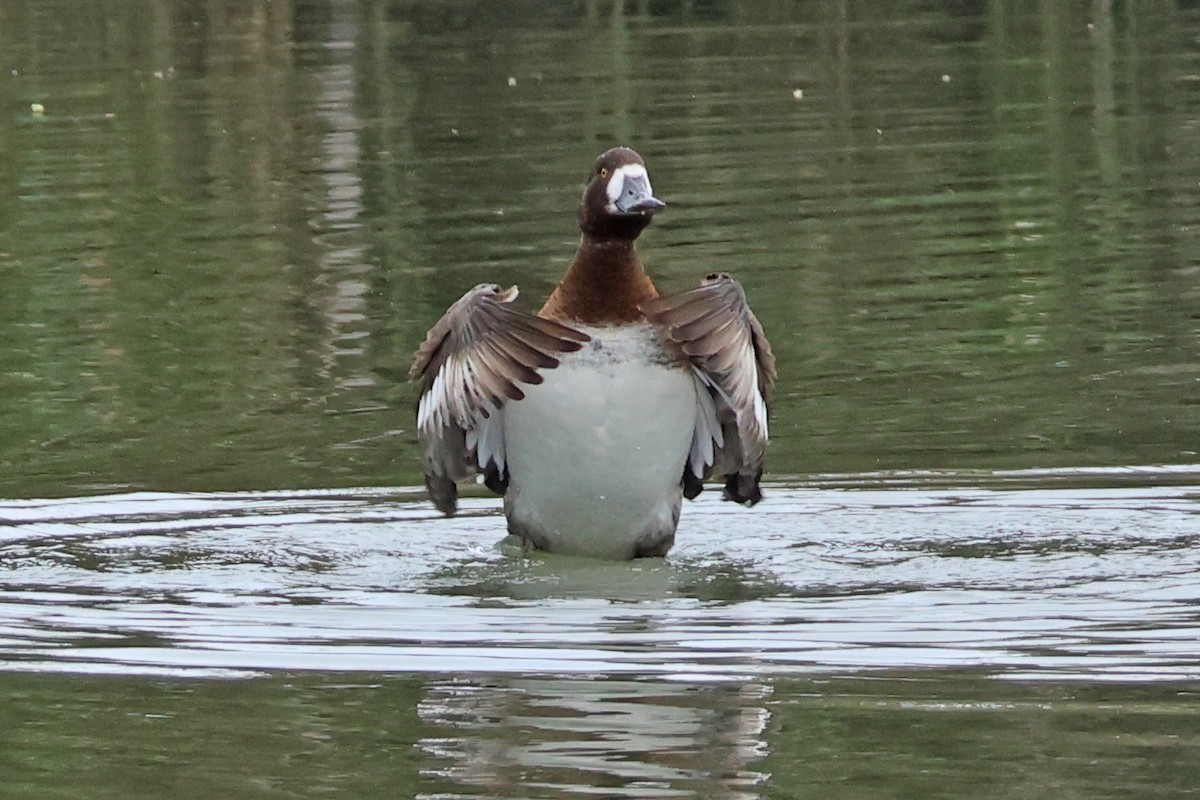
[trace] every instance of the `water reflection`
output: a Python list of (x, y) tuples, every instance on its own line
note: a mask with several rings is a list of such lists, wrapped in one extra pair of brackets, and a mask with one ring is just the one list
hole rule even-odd
[(778, 475), (879, 470), (1194, 463), (1197, 431), (1194, 242), (1188, 233), (1198, 203), (1190, 40), (1200, 19), (1173, 3), (1031, 6), (1001, 1), (937, 12), (910, 1), (882, 8), (845, 2), (519, 3), (502, 11), (471, 3), (157, 3), (92, 11), (9, 0), (0, 5), (0, 97), (13, 112), (0, 118), (0, 263), (7, 280), (0, 316), (6, 347), (0, 370), (11, 390), (0, 397), (0, 485), (10, 495), (74, 494), (100, 486), (211, 489), (417, 484), (403, 365), (430, 322), (467, 287), (487, 278), (544, 294), (573, 253), (579, 184), (594, 155), (618, 139), (639, 145), (672, 207), (647, 235), (643, 255), (666, 288), (678, 288), (716, 267), (738, 272), (777, 343), (783, 365), (771, 466)]
[(768, 776), (754, 768), (766, 751), (769, 688), (758, 683), (695, 685), (642, 681), (511, 678), (433, 682), (417, 713), (432, 730), (419, 744), (435, 765), (427, 771), (463, 787), (501, 797), (556, 797), (581, 795), (644, 798), (697, 797), (743, 800), (757, 799)]
[(0, 673), (7, 725), (21, 733), (6, 743), (0, 790), (24, 799), (145, 793), (148, 786), (164, 799), (235, 795), (250, 800), (309, 795), (367, 800), (401, 797), (434, 798), (773, 798), (806, 792), (844, 799), (884, 794), (1005, 798), (1039, 793), (1051, 785), (1077, 797), (1190, 797), (1200, 723), (1188, 704), (1195, 696), (1186, 686), (1101, 687), (997, 683), (965, 671), (885, 675), (686, 686), (669, 682), (472, 676), (424, 678), (376, 674), (301, 674), (247, 681), (132, 680), (115, 676), (46, 676)]
[(507, 558), (455, 560), (433, 573), (426, 583), (432, 593), (486, 599), (505, 598), (518, 601), (585, 599), (627, 603), (661, 602), (682, 598), (718, 603), (729, 603), (774, 596), (789, 590), (770, 572), (728, 553), (715, 553), (683, 559), (646, 559), (628, 563), (599, 561), (586, 558), (537, 553), (527, 557), (505, 540), (497, 547)]
[[(321, 141), (320, 171), (325, 187), (323, 205), (313, 227), (320, 232), (317, 243), (321, 251), (320, 276), (331, 284), (334, 293), (327, 314), (334, 344), (332, 358), (361, 357), (369, 330), (363, 323), (366, 319), (366, 302), (372, 265), (368, 256), (369, 242), (361, 233), (364, 189), (359, 171), (363, 156), (360, 138), (364, 123), (358, 115), (358, 84), (353, 57), (362, 33), (357, 13), (350, 3), (333, 4), (328, 41), (322, 43), (329, 53), (329, 59), (316, 73), (318, 117), (326, 130)], [(369, 381), (368, 375), (356, 379)]]

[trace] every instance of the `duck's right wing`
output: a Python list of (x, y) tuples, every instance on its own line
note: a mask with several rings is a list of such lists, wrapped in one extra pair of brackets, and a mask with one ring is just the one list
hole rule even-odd
[(420, 386), (417, 416), (417, 433), (430, 496), (437, 508), (449, 516), (457, 511), (457, 483), (482, 469), (489, 487), (502, 493), (507, 483), (503, 426), (498, 412), (507, 401), (518, 401), (525, 396), (519, 384), (539, 384), (543, 380), (538, 371), (559, 366), (558, 354), (577, 350), (591, 337), (564, 325), (516, 310), (510, 305), (519, 292), (515, 286), (503, 290), (496, 284), (479, 284), (454, 303), (431, 329), (415, 355), (409, 374)]
[(726, 273), (715, 273), (707, 277), (698, 288), (642, 303), (641, 309), (690, 362), (697, 382), (698, 412), (692, 448), (683, 478), (685, 493), (690, 499), (700, 492), (702, 480), (717, 475), (725, 481), (724, 498), (752, 506), (761, 499), (760, 481), (768, 438), (769, 393), (776, 377), (776, 361), (762, 326), (750, 308), (741, 284)]

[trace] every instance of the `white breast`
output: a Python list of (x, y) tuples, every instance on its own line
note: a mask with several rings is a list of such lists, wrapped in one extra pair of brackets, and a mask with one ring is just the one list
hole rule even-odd
[(676, 366), (663, 351), (656, 333), (649, 326), (582, 329), (594, 338), (578, 352), (564, 357), (557, 369), (544, 372), (545, 383), (525, 389), (527, 397), (504, 408), (504, 435), (510, 479), (505, 508), (511, 526), (529, 528), (549, 550), (627, 559), (642, 540), (674, 533), (681, 500), (680, 480), (690, 448), (696, 416), (696, 386), (690, 371)]

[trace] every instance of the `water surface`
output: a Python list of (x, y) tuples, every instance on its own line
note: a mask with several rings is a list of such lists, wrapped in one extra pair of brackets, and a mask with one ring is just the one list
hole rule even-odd
[(574, 254), (577, 199), (595, 154), (621, 141), (647, 156), (656, 189), (670, 204), (642, 240), (641, 254), (665, 290), (687, 288), (718, 268), (741, 279), (781, 358), (770, 470), (780, 476), (904, 469), (1006, 469), (1196, 463), (1200, 440), (1197, 217), (1200, 213), (1196, 14), (1167, 3), (1044, 9), (1002, 2), (937, 14), (914, 2), (856, 9), (839, 2), (565, 7), (521, 2), (504, 14), (471, 4), (244, 3), (235, 9), (143, 2), (92, 11), (107, 24), (63, 27), (54, 3), (5, 3), (0, 76), (0, 203), (0, 336), (0, 490), (7, 496), (77, 495), (110, 488), (208, 491), (418, 485), (406, 366), (425, 329), (466, 289), (484, 280), (520, 284), (528, 307), (537, 307)]
[[(1195, 793), (1200, 425), (1200, 149), (1200, 14), (1188, 3), (1031, 3), (649, 2), (103, 2), (0, 0), (0, 683), (0, 795), (19, 797), (418, 797), (422, 798), (1181, 797)], [(421, 498), (406, 362), (427, 328), (464, 290), (484, 280), (519, 284), (530, 308), (551, 289), (574, 252), (576, 199), (595, 155), (618, 142), (638, 148), (668, 206), (642, 240), (641, 255), (665, 290), (688, 287), (717, 268), (738, 275), (780, 355), (765, 503), (748, 512), (706, 495), (688, 508), (671, 559), (620, 565), (503, 553), (498, 501), (473, 494), (459, 519), (440, 519)]]
[[(338, 796), (503, 797), (591, 796), (602, 787), (612, 797), (789, 797), (815, 790), (853, 798), (887, 786), (938, 796), (1015, 796), (1047, 782), (1064, 782), (1086, 796), (1138, 796), (1153, 784), (1166, 797), (1194, 789), (1194, 687), (1200, 675), (1200, 583), (1196, 582), (1200, 475), (1173, 470), (1154, 488), (1120, 486), (1130, 475), (999, 475), (973, 488), (931, 489), (932, 476), (772, 488), (770, 505), (750, 513), (709, 498), (688, 509), (678, 547), (669, 560), (609, 563), (566, 557), (525, 558), (500, 551), (504, 521), (494, 500), (470, 500), (461, 518), (441, 520), (414, 493), (379, 490), (226, 494), (144, 494), (4, 503), (0, 558), (8, 567), (0, 597), (0, 653), (14, 745), (4, 757), (18, 766), (7, 786), (49, 796), (78, 790), (83, 775), (99, 769), (113, 797), (127, 790), (127, 771), (151, 776), (158, 796), (196, 796), (197, 787), (249, 797), (291, 796), (315, 785)], [(1019, 489), (1010, 484), (1050, 478), (1058, 487)], [(1109, 488), (1069, 488), (1085, 478)], [(62, 741), (72, 743), (61, 770)]]
[(495, 500), (468, 501), (464, 515), (447, 521), (411, 494), (379, 491), (196, 495), (140, 494), (65, 501), (5, 503), (3, 545), (6, 666), (12, 669), (220, 675), (288, 670), (461, 673), (503, 672), (635, 674), (700, 680), (842, 670), (980, 666), (1003, 678), (1151, 680), (1200, 677), (1197, 624), (1200, 480), (1188, 485), (1161, 488), (1019, 489), (820, 488), (774, 488), (770, 506), (752, 512), (708, 498), (689, 508), (671, 558), (612, 563), (557, 555), (529, 558), (502, 550), (503, 520)]

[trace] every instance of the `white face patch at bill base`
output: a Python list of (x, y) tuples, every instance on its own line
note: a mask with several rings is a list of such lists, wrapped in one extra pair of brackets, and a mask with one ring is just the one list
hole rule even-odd
[(626, 179), (636, 180), (644, 182), (647, 195), (653, 194), (645, 167), (641, 164), (631, 163), (615, 169), (606, 186), (606, 193), (610, 203), (610, 210), (613, 210), (613, 206), (620, 197), (625, 187)]

